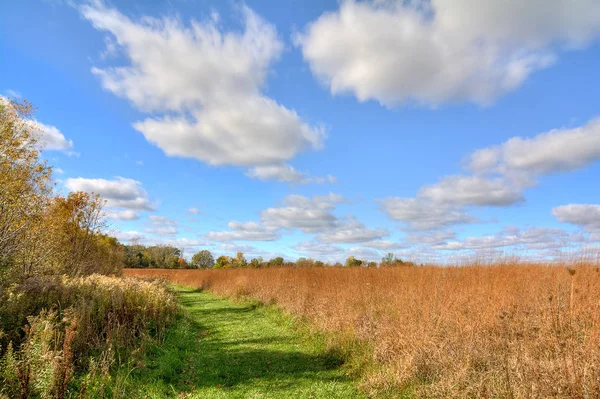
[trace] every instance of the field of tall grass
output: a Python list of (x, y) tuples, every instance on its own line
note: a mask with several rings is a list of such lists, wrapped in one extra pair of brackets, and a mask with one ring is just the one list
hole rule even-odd
[(224, 296), (254, 298), (268, 304), (276, 304), (289, 313), (305, 320), (318, 330), (331, 333), (332, 345), (346, 354), (349, 361), (362, 364), (363, 387), (371, 393), (393, 390), (411, 390), (416, 397), (447, 398), (481, 397), (496, 398), (585, 398), (600, 397), (600, 272), (596, 266), (575, 266), (506, 264), (495, 266), (352, 268), (197, 270), (126, 270), (124, 274), (132, 276), (163, 276), (175, 283), (207, 289)]

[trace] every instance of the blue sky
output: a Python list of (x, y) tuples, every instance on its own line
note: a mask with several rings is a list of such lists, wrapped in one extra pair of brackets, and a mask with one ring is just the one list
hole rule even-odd
[(218, 254), (242, 251), (251, 256), (344, 260), (349, 255), (376, 260), (387, 252), (420, 261), (452, 261), (467, 256), (517, 254), (534, 257), (561, 257), (600, 241), (600, 100), (600, 7), (595, 0), (517, 2), (513, 1), (437, 0), (412, 2), (292, 1), (217, 2), (200, 0), (84, 2), (28, 0), (0, 4), (0, 95), (28, 99), (39, 109), (35, 117), (44, 125), (45, 157), (54, 165), (58, 191), (81, 190), (98, 192), (106, 198), (111, 230), (124, 243), (135, 237), (147, 244), (164, 243), (184, 248), (187, 257), (204, 247)]

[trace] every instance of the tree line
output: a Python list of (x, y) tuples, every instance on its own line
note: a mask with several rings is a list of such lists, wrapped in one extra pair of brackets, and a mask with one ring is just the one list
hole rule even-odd
[(178, 269), (217, 269), (250, 268), (295, 267), (299, 268), (322, 267), (376, 267), (399, 266), (414, 266), (413, 262), (406, 262), (396, 257), (393, 253), (389, 253), (379, 262), (370, 261), (358, 259), (353, 256), (348, 257), (344, 263), (327, 263), (309, 258), (301, 257), (296, 262), (287, 261), (282, 257), (276, 257), (266, 260), (259, 256), (248, 260), (242, 252), (237, 252), (235, 256), (221, 255), (215, 259), (213, 255), (209, 250), (203, 249), (193, 255), (189, 261), (182, 257), (183, 251), (173, 246), (163, 245), (145, 246), (135, 242), (130, 245), (124, 246), (125, 252), (125, 259), (124, 263), (126, 268), (155, 268)]

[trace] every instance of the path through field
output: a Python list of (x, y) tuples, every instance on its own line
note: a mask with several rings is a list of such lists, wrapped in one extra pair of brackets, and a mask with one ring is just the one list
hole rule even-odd
[(188, 315), (178, 326), (170, 331), (162, 345), (151, 348), (144, 367), (133, 370), (127, 385), (134, 386), (140, 397), (157, 398), (175, 397), (184, 398), (358, 398), (363, 397), (336, 357), (325, 353), (315, 342), (310, 342), (295, 330), (289, 319), (273, 309), (247, 302), (237, 303), (206, 293), (182, 288), (179, 292), (180, 300)]

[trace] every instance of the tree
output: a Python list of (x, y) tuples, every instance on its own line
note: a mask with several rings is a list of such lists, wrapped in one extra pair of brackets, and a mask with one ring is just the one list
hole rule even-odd
[(355, 258), (354, 256), (351, 256), (346, 259), (345, 267), (354, 267), (361, 266), (363, 263), (363, 261)]
[(395, 256), (394, 254), (390, 252), (391, 253), (387, 253), (383, 259), (382, 257), (382, 262), (381, 260), (382, 265), (391, 265), (395, 260)]
[(42, 265), (50, 253), (43, 248), (53, 244), (51, 233), (42, 226), (45, 211), (51, 194), (51, 168), (44, 162), (39, 159), (39, 147), (40, 128), (33, 118), (33, 107), (27, 102), (20, 103), (0, 97), (0, 295), (4, 284), (14, 279), (25, 279), (33, 273), (33, 268)]
[(198, 268), (205, 269), (212, 268), (215, 263), (213, 256), (210, 251), (206, 250), (202, 250), (197, 253), (193, 255), (191, 264), (193, 268)]
[(258, 256), (260, 257), (254, 258), (252, 259), (250, 263), (250, 267), (255, 268), (260, 268), (262, 267), (264, 262), (262, 257)]
[(272, 267), (279, 267), (283, 266), (284, 260), (282, 257), (278, 257), (271, 259), (269, 262), (269, 266)]
[(244, 256), (243, 252), (237, 252), (236, 257), (236, 258), (232, 260), (232, 267), (237, 268), (243, 268), (247, 266), (249, 264), (248, 263)]
[(226, 269), (231, 267), (232, 263), (230, 257), (224, 255), (217, 258), (215, 264), (213, 268), (218, 269)]

